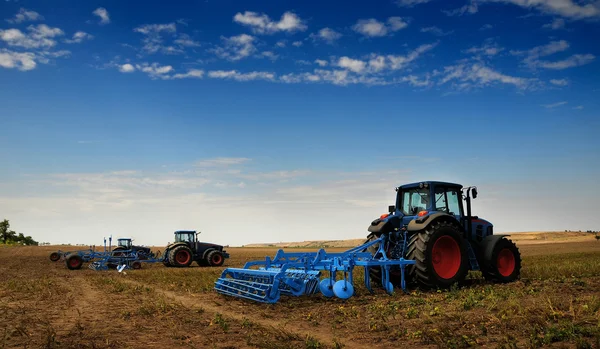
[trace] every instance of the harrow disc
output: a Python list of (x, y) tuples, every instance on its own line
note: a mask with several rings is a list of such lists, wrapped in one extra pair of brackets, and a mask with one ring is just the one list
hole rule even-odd
[(354, 288), (352, 284), (348, 281), (346, 280), (340, 280), (336, 282), (335, 283), (333, 287), (333, 293), (334, 293), (336, 297), (343, 299), (347, 299), (351, 297), (354, 293)]
[(330, 298), (334, 296), (333, 287), (333, 281), (329, 278), (322, 280), (319, 285), (320, 292), (326, 297)]

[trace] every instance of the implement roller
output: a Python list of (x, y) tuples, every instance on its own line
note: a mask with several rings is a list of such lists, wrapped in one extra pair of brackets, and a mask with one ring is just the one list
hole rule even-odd
[[(326, 297), (337, 297), (343, 299), (347, 299), (354, 295), (353, 274), (354, 267), (364, 267), (365, 287), (372, 292), (370, 281), (369, 269), (376, 266), (382, 270), (382, 285), (389, 294), (393, 294), (394, 287), (390, 280), (390, 267), (398, 267), (401, 271), (402, 289), (406, 291), (406, 284), (404, 280), (404, 270), (407, 265), (415, 264), (415, 261), (402, 258), (396, 259), (389, 258), (384, 247), (388, 245), (389, 235), (394, 235), (395, 240), (406, 245), (406, 237), (398, 239), (401, 233), (396, 232), (391, 234), (385, 233), (378, 238), (362, 245), (343, 252), (329, 253), (322, 249), (316, 252), (285, 252), (280, 249), (272, 260), (268, 255), (265, 260), (247, 262), (243, 268), (228, 268), (223, 271), (221, 276), (215, 283), (214, 287), (217, 292), (226, 295), (266, 303), (276, 303), (282, 294), (292, 296), (312, 295), (320, 292)], [(365, 252), (370, 247), (379, 245), (375, 253)], [(324, 271), (328, 272), (328, 276), (321, 280), (321, 276)], [(344, 276), (337, 280), (338, 271)]]

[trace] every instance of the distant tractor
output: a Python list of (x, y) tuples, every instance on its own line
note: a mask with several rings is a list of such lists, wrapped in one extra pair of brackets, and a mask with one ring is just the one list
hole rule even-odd
[(201, 242), (197, 240), (197, 236), (201, 232), (183, 230), (175, 231), (175, 242), (168, 245), (165, 250), (163, 256), (163, 264), (168, 267), (189, 267), (194, 260), (200, 266), (219, 266), (223, 265), (225, 258), (229, 258), (229, 254), (225, 251), (223, 246), (205, 242)]
[(150, 247), (138, 246), (133, 245), (133, 240), (130, 238), (119, 238), (117, 243), (117, 247), (112, 250), (114, 256), (118, 256), (124, 253), (118, 251), (127, 251), (137, 253), (140, 257), (140, 259), (144, 259), (153, 256)]
[[(460, 184), (430, 181), (401, 185), (397, 188), (396, 205), (390, 207), (387, 213), (374, 220), (368, 228), (369, 234), (367, 241), (375, 240), (384, 233), (390, 236), (384, 249), (389, 257), (393, 259), (403, 258), (416, 261), (415, 265), (407, 265), (405, 277), (407, 283), (411, 283), (423, 288), (447, 288), (454, 284), (463, 282), (469, 270), (480, 270), (486, 280), (503, 283), (515, 281), (520, 277), (521, 263), (520, 252), (514, 243), (504, 235), (493, 235), (493, 225), (489, 222), (471, 214), (471, 200), (477, 197), (477, 187), (464, 187)], [(390, 280), (394, 286), (400, 287), (401, 273), (398, 267), (392, 267), (390, 271)], [(381, 267), (373, 267), (368, 269), (372, 280), (381, 284)], [(368, 252), (377, 253), (379, 245), (368, 247)], [(462, 201), (466, 201), (466, 213), (463, 207)]]

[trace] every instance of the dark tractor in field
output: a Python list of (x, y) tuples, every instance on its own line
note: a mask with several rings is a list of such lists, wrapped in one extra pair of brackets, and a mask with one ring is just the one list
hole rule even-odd
[(151, 251), (150, 247), (140, 246), (134, 246), (131, 238), (119, 238), (117, 245), (112, 251), (114, 256), (119, 256), (123, 254), (123, 251), (134, 252), (132, 253), (137, 253), (140, 259), (146, 259), (154, 256)]
[(180, 231), (175, 231), (175, 242), (168, 245), (165, 250), (163, 264), (168, 267), (189, 267), (194, 260), (200, 266), (219, 266), (223, 265), (225, 258), (229, 258), (229, 254), (225, 251), (223, 246), (205, 242), (201, 242), (197, 240), (197, 236), (201, 232), (191, 231)]
[[(367, 241), (375, 240), (384, 233), (389, 233), (390, 238), (384, 248), (389, 258), (396, 259), (402, 258), (415, 260), (416, 264), (407, 266), (405, 276), (407, 283), (426, 289), (435, 288), (447, 288), (456, 283), (462, 284), (469, 270), (480, 270), (485, 279), (496, 282), (511, 282), (520, 278), (521, 262), (520, 252), (514, 243), (504, 235), (493, 235), (493, 224), (471, 213), (471, 200), (477, 197), (477, 187), (464, 187), (460, 184), (430, 181), (426, 181), (403, 185), (397, 188), (396, 204), (390, 207), (387, 213), (374, 220), (368, 228), (369, 234)], [(401, 277), (399, 267), (390, 269), (390, 280), (395, 286), (400, 287)], [(368, 270), (373, 281), (381, 283), (381, 267), (373, 267)], [(370, 252), (377, 253), (379, 245), (368, 248)], [(466, 202), (466, 212), (462, 202)]]

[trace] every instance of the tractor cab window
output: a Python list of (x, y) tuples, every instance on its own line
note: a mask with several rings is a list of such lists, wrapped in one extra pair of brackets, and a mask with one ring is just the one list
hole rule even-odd
[(194, 243), (194, 234), (184, 233), (186, 234), (177, 234), (175, 238), (175, 242), (181, 242), (190, 243)]
[(454, 189), (440, 188), (436, 188), (435, 195), (435, 210), (444, 212), (448, 213), (452, 215), (461, 215), (462, 211), (460, 207), (460, 199), (458, 194), (458, 190)]
[(429, 189), (423, 188), (415, 188), (403, 192), (401, 205), (400, 206), (402, 211), (404, 215), (417, 215), (421, 211), (426, 210), (429, 205)]
[(126, 239), (124, 240), (118, 240), (118, 246), (123, 246), (121, 247), (129, 248), (131, 245), (130, 240), (126, 240)]

